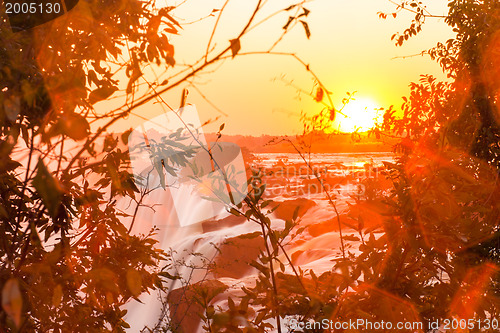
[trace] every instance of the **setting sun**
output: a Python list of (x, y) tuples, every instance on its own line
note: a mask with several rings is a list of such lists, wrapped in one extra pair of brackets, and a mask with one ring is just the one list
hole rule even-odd
[(375, 124), (382, 116), (379, 106), (370, 98), (354, 98), (345, 106), (341, 113), (338, 113), (336, 118), (332, 126), (335, 129), (341, 132), (348, 133), (356, 131), (362, 132), (367, 131), (372, 128)]

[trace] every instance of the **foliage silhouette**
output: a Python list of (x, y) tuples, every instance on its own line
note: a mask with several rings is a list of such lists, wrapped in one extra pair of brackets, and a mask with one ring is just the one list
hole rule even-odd
[[(201, 60), (175, 72), (162, 82), (148, 82), (143, 72), (151, 63), (172, 71), (175, 64), (175, 51), (169, 37), (179, 32), (181, 25), (175, 17), (175, 7), (157, 7), (153, 1), (117, 1), (81, 0), (71, 11), (47, 23), (34, 27), (22, 26), (19, 32), (9, 26), (9, 21), (3, 10), (0, 22), (0, 153), (0, 239), (2, 306), (0, 313), (0, 328), (6, 332), (56, 332), (79, 331), (84, 332), (121, 331), (130, 326), (122, 319), (126, 313), (121, 306), (152, 289), (163, 290), (172, 276), (160, 271), (159, 263), (169, 259), (169, 254), (155, 248), (154, 229), (144, 235), (134, 235), (130, 233), (143, 198), (149, 192), (140, 190), (130, 172), (129, 154), (125, 147), (129, 132), (119, 135), (106, 133), (110, 126), (151, 100), (158, 100), (164, 105), (161, 94), (178, 86), (227, 56), (238, 57), (243, 37), (254, 28), (265, 21), (254, 22), (264, 3), (258, 0), (251, 16), (229, 45), (216, 53), (209, 43), (206, 50), (201, 51)], [(126, 102), (116, 109), (98, 113), (94, 107), (96, 103), (112, 98), (125, 92)], [(128, 197), (137, 205), (132, 215), (123, 213), (117, 206), (117, 199)], [(305, 12), (302, 1), (285, 10)], [(176, 158), (182, 160), (192, 153), (187, 146)], [(128, 82), (120, 82), (118, 73), (126, 74)], [(223, 10), (214, 9), (210, 16), (221, 15)], [(303, 15), (297, 14), (303, 27), (307, 28)], [(144, 92), (138, 87), (144, 83), (150, 88)], [(289, 29), (299, 21), (294, 20)]]

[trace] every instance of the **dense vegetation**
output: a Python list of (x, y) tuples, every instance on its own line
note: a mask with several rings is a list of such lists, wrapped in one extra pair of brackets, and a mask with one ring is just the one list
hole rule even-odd
[[(140, 206), (140, 194), (130, 170), (128, 153), (123, 147), (129, 135), (105, 135), (109, 125), (220, 60), (238, 55), (241, 37), (249, 30), (261, 0), (246, 26), (218, 53), (206, 52), (199, 61), (171, 80), (151, 83), (142, 78), (144, 69), (150, 63), (170, 69), (175, 65), (174, 48), (168, 37), (180, 28), (172, 7), (156, 8), (154, 2), (82, 0), (66, 15), (31, 30), (13, 33), (3, 12), (0, 29), (0, 284), (1, 288), (0, 332), (82, 332), (123, 331), (127, 326), (123, 305), (151, 289), (165, 289), (168, 281), (184, 278), (159, 271), (159, 262), (170, 262), (169, 254), (155, 248), (154, 231), (144, 236), (131, 235), (124, 222), (134, 218), (116, 209), (116, 198), (128, 197)], [(499, 267), (500, 235), (499, 225), (500, 111), (500, 3), (495, 0), (451, 0), (445, 21), (457, 36), (427, 51), (440, 64), (450, 80), (441, 83), (428, 74), (412, 85), (401, 109), (387, 108), (383, 124), (373, 130), (373, 135), (397, 137), (398, 162), (385, 164), (384, 175), (391, 185), (382, 189), (374, 182), (370, 196), (353, 197), (352, 216), (358, 222), (344, 227), (358, 236), (341, 234), (342, 255), (333, 262), (331, 271), (320, 274), (295, 267), (286, 249), (287, 242), (301, 232), (298, 210), (281, 231), (271, 227), (272, 202), (265, 199), (265, 184), (254, 183), (244, 203), (233, 207), (231, 212), (260, 225), (260, 232), (241, 236), (245, 239), (262, 238), (264, 246), (257, 260), (250, 264), (260, 272), (252, 285), (242, 288), (240, 295), (226, 298), (226, 306), (214, 306), (213, 300), (228, 288), (219, 281), (183, 282), (183, 301), (193, 303), (206, 332), (280, 332), (283, 318), (295, 318), (301, 321), (329, 319), (337, 321), (359, 320), (426, 323), (445, 318), (484, 320), (500, 319)], [(316, 83), (313, 99), (327, 106), (316, 116), (304, 119), (304, 138), (332, 123), (336, 112), (326, 88), (313, 73)], [(401, 9), (416, 13), (408, 29), (392, 37), (398, 46), (420, 32), (427, 19), (433, 19), (421, 2), (406, 0), (397, 6), (394, 18)], [(121, 91), (127, 96), (123, 106), (99, 115), (93, 105)], [(309, 37), (310, 32), (304, 20), (309, 11), (300, 5), (284, 9), (290, 15), (284, 31), (299, 22)], [(182, 323), (171, 315), (158, 330), (182, 331)], [(138, 82), (148, 82), (148, 89), (140, 97), (136, 96)], [(129, 80), (121, 86), (115, 74), (122, 68)], [(303, 139), (296, 149), (304, 154), (312, 143)], [(77, 150), (68, 154), (65, 149), (78, 141)], [(328, 195), (328, 200), (335, 209), (335, 198)], [(322, 332), (320, 328), (310, 328), (309, 332)], [(361, 207), (373, 207), (367, 214)], [(480, 331), (477, 324), (469, 332)], [(490, 325), (485, 331), (497, 331)]]

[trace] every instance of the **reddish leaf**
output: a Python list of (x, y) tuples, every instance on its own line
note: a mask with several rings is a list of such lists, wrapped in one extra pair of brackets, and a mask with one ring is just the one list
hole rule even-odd
[(314, 98), (316, 102), (321, 102), (323, 99), (324, 94), (324, 90), (320, 87), (318, 87), (316, 91), (316, 94)]
[(37, 165), (37, 173), (33, 180), (33, 185), (42, 199), (45, 206), (48, 210), (50, 215), (55, 216), (57, 215), (57, 211), (61, 201), (61, 192), (60, 187), (57, 181), (48, 170), (40, 158)]
[(301, 20), (300, 22), (301, 22), (304, 28), (307, 38), (309, 39), (311, 35), (307, 22)]
[(52, 304), (54, 307), (58, 307), (61, 303), (63, 298), (63, 292), (62, 287), (61, 285), (57, 285), (54, 289), (54, 291), (52, 297)]
[(288, 19), (287, 23), (283, 26), (283, 29), (286, 30), (293, 21), (296, 18), (291, 16)]
[(230, 45), (233, 59), (237, 54), (241, 48), (240, 41), (239, 39), (232, 39), (231, 41), (230, 39), (231, 47)]
[(330, 108), (332, 109), (329, 109), (330, 115), (329, 113), (329, 117), (330, 121), (334, 121), (334, 120), (336, 116), (336, 110), (334, 108)]
[(17, 327), (20, 327), (21, 321), (22, 304), (23, 304), (22, 296), (17, 279), (11, 277), (5, 284), (2, 290), (2, 307), (7, 314), (14, 322)]
[(140, 295), (142, 288), (142, 278), (140, 273), (134, 269), (130, 268), (131, 269), (128, 269), (126, 274), (127, 286), (129, 290), (132, 294), (133, 296), (137, 296)]
[(88, 135), (90, 131), (90, 127), (86, 119), (81, 115), (71, 112), (61, 117), (60, 122), (62, 122), (61, 126), (62, 130), (62, 133), (74, 140), (77, 141), (85, 139)]
[(111, 96), (114, 92), (118, 90), (118, 88), (113, 86), (105, 86), (96, 89), (90, 93), (89, 98), (89, 103), (94, 104)]

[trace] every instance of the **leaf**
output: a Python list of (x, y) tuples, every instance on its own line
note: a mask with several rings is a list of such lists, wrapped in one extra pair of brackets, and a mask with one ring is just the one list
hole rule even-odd
[(14, 122), (19, 114), (21, 109), (21, 100), (19, 96), (13, 96), (4, 99), (3, 106), (6, 117), (11, 121)]
[(105, 136), (105, 137), (103, 145), (103, 152), (110, 152), (114, 149), (115, 149), (118, 143), (118, 138), (115, 139), (113, 135), (111, 134), (109, 134)]
[(167, 13), (163, 14), (163, 16), (164, 16), (180, 28), (182, 29), (182, 28), (178, 21), (173, 18), (172, 16)]
[(158, 275), (162, 276), (170, 280), (176, 280), (181, 279), (181, 277), (177, 275), (172, 275), (168, 272), (165, 271), (163, 272), (158, 273)]
[(245, 239), (253, 239), (258, 237), (261, 236), (262, 233), (260, 231), (256, 231), (256, 232), (244, 234), (238, 236), (238, 238)]
[(73, 140), (78, 141), (86, 139), (90, 131), (90, 127), (85, 117), (74, 112), (70, 112), (70, 113), (63, 115), (60, 120), (62, 123), (62, 132)]
[(283, 26), (284, 31), (285, 30), (288, 29), (289, 25), (292, 23), (295, 18), (295, 17), (290, 16), (288, 19), (287, 23)]
[[(172, 66), (172, 68), (175, 64), (176, 63), (174, 58), (172, 56), (168, 55), (165, 59), (168, 65)], [(165, 80), (164, 82), (166, 83), (162, 83), (162, 85), (167, 83), (169, 81)]]
[(155, 58), (159, 57), (159, 54), (157, 49), (155, 45), (151, 44), (149, 44), (146, 49), (146, 51), (148, 58), (149, 61), (154, 61)]
[(230, 320), (231, 319), (228, 313), (224, 313), (224, 312), (222, 313), (218, 313), (214, 314), (213, 318), (213, 322), (216, 326), (217, 327), (222, 327), (227, 324)]
[(127, 286), (132, 295), (137, 297), (141, 293), (142, 289), (142, 278), (140, 273), (136, 270), (132, 268), (129, 268), (126, 274)]
[(234, 302), (232, 298), (230, 297), (228, 297), (228, 306), (231, 311), (235, 311), (236, 309), (236, 307)]
[(232, 54), (233, 59), (241, 49), (240, 40), (238, 39), (233, 39), (231, 40), (230, 41), (231, 45), (230, 46)]
[(314, 98), (316, 102), (321, 102), (323, 100), (324, 94), (324, 89), (323, 91), (322, 87), (318, 87), (316, 91), (316, 94)]
[(61, 303), (63, 296), (63, 292), (62, 287), (61, 285), (57, 285), (54, 289), (54, 291), (52, 297), (52, 304), (54, 307), (58, 307)]
[(257, 324), (259, 324), (264, 320), (265, 316), (269, 313), (267, 311), (260, 311), (255, 320), (256, 325)]
[(48, 210), (50, 215), (54, 218), (57, 214), (58, 208), (60, 204), (61, 200), (61, 192), (60, 187), (57, 181), (51, 174), (43, 163), (42, 159), (39, 159), (37, 166), (37, 173), (33, 180), (33, 185), (39, 194), (45, 206)]
[(342, 239), (349, 241), (358, 241), (360, 240), (359, 237), (357, 237), (353, 235), (346, 235), (342, 237), (344, 238)]
[(300, 20), (300, 21), (302, 24), (304, 28), (307, 38), (309, 39), (311, 35), (307, 22)]
[(358, 220), (358, 229), (357, 229), (358, 231), (364, 229), (365, 223), (364, 224), (364, 220), (361, 215), (360, 217), (359, 215)]
[(170, 26), (168, 28), (164, 28), (163, 31), (164, 32), (170, 33), (173, 34), (178, 34), (178, 30), (174, 27), (173, 26), (173, 25), (169, 23), (166, 25)]
[(334, 121), (336, 116), (336, 110), (334, 108), (330, 108), (329, 110), (330, 114), (329, 115), (329, 119), (330, 121)]
[(97, 76), (96, 72), (93, 70), (89, 70), (87, 76), (88, 83), (90, 86), (93, 82), (96, 86), (99, 85), (100, 81)]
[(317, 276), (312, 269), (309, 271), (309, 272), (313, 280), (313, 281), (317, 282), (318, 281), (318, 277)]
[(104, 100), (111, 96), (114, 92), (118, 90), (118, 88), (114, 86), (106, 86), (95, 89), (91, 92), (89, 96), (89, 101), (92, 105), (102, 100)]
[(269, 268), (259, 263), (254, 260), (250, 263), (248, 264), (251, 266), (255, 268), (267, 277), (269, 278), (270, 277)]
[(206, 309), (206, 313), (207, 319), (211, 319), (214, 316), (215, 312), (215, 307), (212, 305), (208, 305)]
[(15, 325), (19, 328), (21, 323), (21, 317), (22, 307), (23, 303), (22, 296), (17, 279), (11, 277), (4, 285), (2, 292), (2, 307), (9, 317), (14, 321)]
[(121, 134), (121, 139), (124, 144), (128, 144), (128, 142), (130, 135), (133, 131), (133, 129), (131, 128), (127, 130)]
[(286, 269), (284, 264), (280, 261), (279, 263), (281, 272), (285, 272), (285, 268)]

